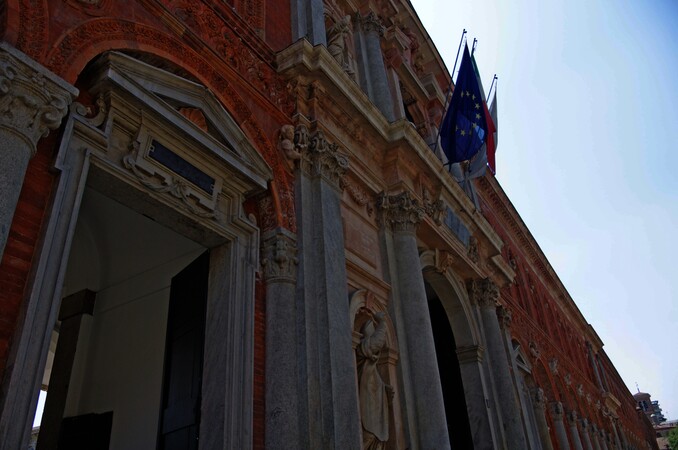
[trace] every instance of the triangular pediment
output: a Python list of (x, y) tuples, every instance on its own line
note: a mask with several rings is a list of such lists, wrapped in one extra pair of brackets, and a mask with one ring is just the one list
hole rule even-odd
[(138, 98), (175, 125), (209, 151), (216, 154), (227, 164), (232, 166), (256, 184), (265, 189), (268, 180), (272, 179), (272, 170), (231, 116), (208, 88), (198, 83), (118, 52), (110, 52), (102, 56), (97, 66), (105, 65), (105, 76), (110, 80)]

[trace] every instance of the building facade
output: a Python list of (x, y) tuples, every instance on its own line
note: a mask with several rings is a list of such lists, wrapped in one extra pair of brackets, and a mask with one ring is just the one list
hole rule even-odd
[(434, 150), (450, 75), (408, 0), (228, 0), (221, 2), (174, 0), (90, 0), (38, 1), (8, 0), (0, 3), (0, 332), (0, 449), (27, 448), (40, 389), (48, 391), (36, 448), (194, 449), (637, 449), (656, 448), (655, 435), (603, 349), (602, 342), (575, 305), (496, 179), (490, 173), (460, 188)]

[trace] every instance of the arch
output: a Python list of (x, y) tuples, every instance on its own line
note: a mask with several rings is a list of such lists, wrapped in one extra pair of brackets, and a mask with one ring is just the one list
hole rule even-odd
[(439, 298), (444, 308), (453, 331), (458, 348), (480, 345), (480, 332), (465, 286), (455, 275), (449, 267), (440, 267), (440, 252), (430, 250), (424, 252), (419, 256), (425, 282), (429, 284)]

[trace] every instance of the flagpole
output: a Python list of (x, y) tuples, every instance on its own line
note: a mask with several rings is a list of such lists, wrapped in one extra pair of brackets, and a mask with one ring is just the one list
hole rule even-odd
[(471, 57), (473, 57), (474, 53), (475, 50), (478, 42), (477, 38), (474, 38), (473, 45), (472, 43)]
[(487, 98), (490, 100), (493, 87), (495, 87), (495, 82), (498, 81), (498, 78), (496, 74), (495, 74), (489, 91), (488, 94)]
[(464, 27), (458, 48), (458, 51), (455, 59), (455, 63), (452, 72), (450, 76), (450, 82), (449, 82), (443, 107), (443, 111), (438, 126), (437, 136), (436, 137), (434, 149), (433, 148), (434, 154), (437, 150), (440, 136), (441, 132), (440, 129), (445, 116), (446, 110), (447, 108), (452, 86), (454, 73), (456, 70), (458, 59), (462, 44), (463, 44), (464, 38), (467, 32)]

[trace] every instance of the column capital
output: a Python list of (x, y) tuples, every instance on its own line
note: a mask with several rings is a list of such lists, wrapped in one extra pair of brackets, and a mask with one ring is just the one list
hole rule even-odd
[(264, 233), (261, 254), (262, 275), (266, 283), (277, 282), (282, 282), (295, 283), (297, 278), (297, 267), (298, 263), (296, 243), (296, 238), (293, 233), (281, 228)]
[(381, 213), (380, 218), (382, 225), (390, 228), (394, 231), (414, 232), (416, 228), (422, 220), (424, 216), (424, 208), (420, 205), (418, 200), (407, 191), (398, 194), (390, 195), (382, 192), (377, 201), (377, 206)]
[(587, 419), (585, 418), (581, 418), (580, 421), (581, 426), (585, 433), (589, 428), (589, 423)]
[(0, 128), (15, 134), (25, 141), (32, 157), (35, 153), (37, 143), (40, 138), (48, 135), (50, 130), (58, 128), (63, 118), (67, 114), (69, 105), (78, 94), (78, 90), (61, 79), (7, 43), (0, 43)]
[(385, 28), (377, 14), (370, 10), (365, 16), (359, 15), (358, 16), (359, 23), (361, 23), (363, 29), (366, 33), (375, 32), (380, 36), (384, 36)]
[(319, 176), (323, 178), (338, 190), (342, 190), (342, 185), (341, 180), (348, 169), (349, 163), (347, 155), (340, 152), (338, 144), (329, 142), (325, 137), (323, 131), (318, 129), (311, 133), (305, 125), (301, 124), (296, 126), (293, 143), (295, 151), (300, 152), (300, 169), (311, 176)]
[(541, 387), (537, 387), (533, 389), (532, 388), (533, 404), (543, 410), (545, 410), (546, 406), (546, 398), (544, 392), (544, 391)]
[(551, 405), (551, 410), (553, 417), (554, 420), (557, 420), (562, 421), (563, 419), (564, 411), (563, 406), (561, 402), (552, 402)]
[(568, 412), (567, 416), (569, 421), (571, 425), (576, 425), (578, 416), (576, 411), (572, 410)]
[(472, 303), (477, 304), (482, 308), (495, 308), (497, 304), (497, 300), (499, 296), (499, 290), (496, 284), (488, 278), (483, 279), (478, 279), (470, 280), (467, 284), (467, 288), (470, 300)]

